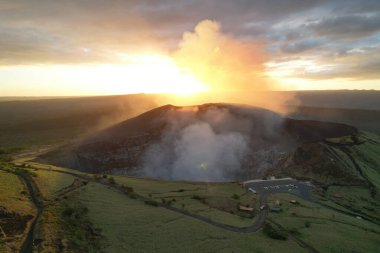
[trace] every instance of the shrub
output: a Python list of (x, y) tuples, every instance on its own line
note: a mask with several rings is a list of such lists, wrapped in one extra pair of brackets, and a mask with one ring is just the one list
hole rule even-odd
[(198, 195), (194, 195), (190, 198), (197, 200), (203, 200), (204, 198)]
[(74, 208), (70, 207), (67, 207), (67, 209), (66, 207), (62, 213), (63, 216), (68, 217), (73, 216), (71, 215), (75, 212)]
[(115, 179), (113, 177), (109, 177), (108, 179), (109, 183), (114, 184), (116, 184)]
[(9, 151), (4, 148), (0, 147), (0, 155), (5, 154), (9, 154)]
[(145, 200), (144, 202), (145, 204), (157, 207), (158, 205), (158, 203), (156, 201), (152, 200)]
[(288, 229), (288, 231), (293, 235), (301, 235), (301, 234), (298, 229), (294, 228)]
[(304, 225), (307, 229), (308, 228), (311, 226), (311, 222), (309, 221), (305, 221)]
[(139, 196), (135, 193), (133, 192), (129, 192), (127, 193), (130, 198), (133, 199), (137, 199), (138, 197)]
[(269, 223), (265, 223), (263, 230), (264, 233), (269, 237), (273, 239), (280, 240), (287, 240), (287, 235), (282, 231), (277, 230)]
[(377, 194), (377, 190), (376, 187), (371, 187), (370, 192), (371, 197), (374, 198), (375, 198)]
[(134, 188), (132, 187), (127, 186), (125, 185), (121, 185), (121, 188), (129, 194), (129, 193), (133, 193), (134, 192)]
[(233, 193), (232, 198), (237, 200), (241, 198), (240, 197), (238, 194), (234, 194)]

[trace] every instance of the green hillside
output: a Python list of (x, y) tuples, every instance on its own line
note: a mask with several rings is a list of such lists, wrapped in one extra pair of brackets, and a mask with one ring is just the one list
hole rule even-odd
[[(380, 226), (375, 223), (349, 216), (303, 200), (288, 194), (278, 194), (270, 195), (268, 200), (270, 206), (279, 200), (283, 211), (279, 213), (269, 213), (266, 223), (279, 233), (284, 233), (286, 240), (277, 240), (270, 237), (267, 230), (263, 229), (250, 233), (233, 232), (192, 217), (191, 214), (199, 215), (216, 222), (236, 227), (246, 227), (255, 222), (255, 217), (246, 217), (238, 212), (235, 204), (245, 204), (249, 203), (257, 209), (258, 200), (256, 195), (248, 194), (236, 183), (200, 183), (165, 181), (121, 176), (90, 175), (48, 165), (32, 163), (20, 164), (8, 165), (9, 171), (2, 170), (0, 174), (2, 182), (10, 181), (6, 188), (9, 193), (9, 197), (2, 196), (2, 206), (9, 209), (11, 205), (17, 213), (35, 213), (33, 206), (26, 196), (14, 198), (24, 189), (22, 183), (14, 173), (21, 164), (30, 173), (28, 178), (37, 184), (40, 199), (43, 203), (43, 210), (38, 220), (33, 234), (34, 250), (45, 252), (219, 252), (307, 252), (313, 250), (317, 252), (375, 252), (380, 244)], [(26, 235), (27, 231), (23, 231), (17, 238), (2, 238), (1, 247), (7, 252), (11, 252), (10, 247), (21, 247), (22, 234)], [(167, 209), (167, 205), (188, 213), (184, 214)], [(346, 240), (347, 236), (361, 239), (355, 242)], [(290, 199), (296, 199), (300, 205), (289, 204)], [(0, 225), (4, 231), (4, 219)]]

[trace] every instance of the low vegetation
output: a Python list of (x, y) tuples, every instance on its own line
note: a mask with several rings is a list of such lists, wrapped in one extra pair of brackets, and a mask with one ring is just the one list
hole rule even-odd
[[(325, 208), (316, 204), (311, 203), (290, 194), (274, 194), (269, 197), (270, 205), (277, 201), (280, 201), (283, 212), (279, 213), (270, 213), (269, 218), (284, 228), (286, 233), (303, 241), (320, 252), (375, 252), (380, 242), (378, 239), (380, 235), (380, 229), (379, 225), (354, 217), (351, 217)], [(295, 205), (289, 202), (294, 199), (298, 201), (300, 205)], [(347, 240), (347, 238), (355, 238), (355, 240)]]
[(16, 174), (8, 171), (12, 171), (11, 167), (4, 168), (4, 166), (0, 164), (0, 239), (0, 252), (11, 252), (20, 250), (24, 239), (32, 221), (36, 214), (36, 211), (33, 204), (30, 200), (28, 190), (21, 179)]
[(287, 236), (288, 237), (286, 233), (280, 230), (276, 229), (269, 223), (265, 223), (264, 227), (263, 228), (263, 232), (269, 237), (273, 239), (280, 240), (287, 240)]

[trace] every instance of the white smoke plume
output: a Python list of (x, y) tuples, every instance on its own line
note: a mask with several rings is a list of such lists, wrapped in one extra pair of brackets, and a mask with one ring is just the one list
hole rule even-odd
[(249, 150), (248, 145), (248, 137), (243, 133), (249, 129), (249, 122), (243, 119), (237, 119), (226, 110), (220, 109), (213, 109), (203, 114), (199, 117), (196, 116), (197, 112), (188, 112), (193, 115), (191, 117), (188, 113), (186, 119), (175, 117), (170, 117), (170, 122), (168, 127), (160, 142), (150, 146), (145, 153), (143, 160), (143, 172), (145, 176), (178, 180), (203, 181), (224, 181), (233, 180), (235, 174), (239, 172), (242, 160)]

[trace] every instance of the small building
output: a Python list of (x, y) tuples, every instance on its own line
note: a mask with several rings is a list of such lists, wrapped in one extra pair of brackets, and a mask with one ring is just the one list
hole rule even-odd
[(251, 212), (255, 211), (254, 210), (254, 208), (252, 207), (248, 207), (240, 205), (239, 208), (240, 211)]
[(267, 204), (262, 205), (260, 206), (260, 210), (263, 210), (267, 208)]
[(277, 212), (277, 213), (282, 211), (281, 207), (279, 206), (274, 206), (272, 207), (271, 207), (270, 211), (273, 212)]
[(280, 206), (281, 204), (280, 200), (275, 200), (275, 204), (276, 206)]
[(291, 202), (289, 203), (295, 204), (299, 204), (299, 202), (293, 199), (289, 201)]

